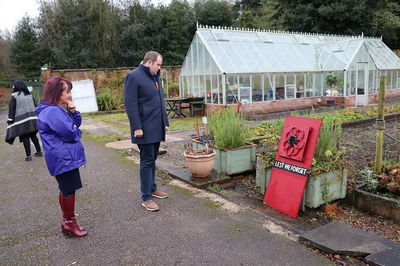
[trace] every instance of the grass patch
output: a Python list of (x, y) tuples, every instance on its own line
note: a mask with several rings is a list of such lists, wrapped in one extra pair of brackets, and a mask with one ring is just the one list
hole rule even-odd
[[(126, 113), (118, 113), (114, 114), (111, 114), (91, 116), (87, 116), (89, 117), (95, 121), (98, 121), (106, 123), (126, 133), (130, 133), (129, 121)], [(185, 118), (179, 118), (173, 119), (169, 118), (170, 128), (169, 126), (169, 131), (173, 131), (190, 130), (194, 128), (194, 117), (187, 117)]]
[(175, 185), (171, 187), (174, 188), (178, 191), (181, 196), (188, 198), (188, 197), (192, 197), (194, 193), (191, 191), (187, 189), (186, 189)]
[(222, 205), (222, 204), (218, 202), (214, 202), (210, 200), (206, 200), (204, 203), (204, 206), (212, 209), (216, 209)]
[(86, 135), (93, 139), (97, 142), (102, 144), (106, 144), (106, 143), (118, 141), (125, 140), (126, 138), (122, 136), (118, 135), (114, 133), (110, 133), (99, 135), (95, 135), (88, 132), (85, 132), (85, 136)]
[(0, 110), (8, 110), (9, 109), (9, 105), (7, 104), (3, 105), (0, 105)]

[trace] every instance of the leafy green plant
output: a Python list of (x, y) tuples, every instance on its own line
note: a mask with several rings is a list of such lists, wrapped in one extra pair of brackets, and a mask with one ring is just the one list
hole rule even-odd
[(109, 88), (105, 88), (104, 92), (97, 96), (97, 102), (99, 111), (106, 111), (118, 109), (119, 105), (119, 103), (116, 98), (112, 95)]
[(221, 149), (230, 149), (240, 147), (245, 145), (248, 135), (245, 129), (245, 114), (238, 112), (233, 108), (227, 108), (214, 112), (212, 115), (208, 117), (208, 122), (211, 134), (214, 136), (215, 146)]
[(361, 171), (360, 172), (360, 178), (361, 180), (364, 184), (364, 189), (370, 192), (375, 192), (381, 188), (380, 183), (376, 175), (373, 170), (367, 168)]
[(339, 148), (339, 141), (342, 133), (342, 129), (341, 124), (334, 119), (330, 118), (326, 118), (323, 122), (321, 128), (317, 144), (315, 150), (312, 166), (310, 171), (310, 175), (316, 175), (344, 168), (347, 163), (342, 159), (346, 153), (345, 147)]

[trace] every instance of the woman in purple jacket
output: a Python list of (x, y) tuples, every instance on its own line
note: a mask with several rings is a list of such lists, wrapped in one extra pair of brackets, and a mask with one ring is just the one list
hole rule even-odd
[(53, 77), (46, 82), (43, 96), (35, 112), (38, 116), (38, 128), (41, 138), (45, 156), (46, 163), (50, 174), (56, 178), (60, 190), (59, 197), (59, 201), (63, 216), (61, 227), (64, 235), (72, 235), (76, 237), (86, 236), (87, 232), (82, 228), (78, 226), (75, 217), (74, 209), (75, 205), (75, 191), (82, 187), (81, 176), (80, 178), (79, 167), (86, 164), (86, 160), (83, 146), (81, 142), (82, 131), (79, 129), (82, 119), (79, 111), (76, 110), (76, 106), (71, 100), (71, 94), (72, 84), (69, 80), (59, 77)]

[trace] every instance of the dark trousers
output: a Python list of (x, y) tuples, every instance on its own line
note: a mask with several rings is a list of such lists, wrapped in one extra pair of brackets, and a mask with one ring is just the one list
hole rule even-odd
[(20, 136), (20, 138), (23, 143), (25, 149), (26, 155), (26, 156), (30, 156), (31, 155), (30, 140), (31, 139), (35, 147), (36, 151), (36, 152), (40, 152), (41, 150), (38, 138), (37, 139), (36, 133), (32, 133), (28, 134)]
[(138, 144), (140, 152), (140, 174), (141, 190), (142, 200), (145, 201), (149, 200), (153, 198), (151, 192), (157, 191), (157, 186), (155, 182), (155, 178), (156, 166), (155, 162), (157, 158), (158, 153), (160, 144), (160, 142), (155, 143), (147, 144)]

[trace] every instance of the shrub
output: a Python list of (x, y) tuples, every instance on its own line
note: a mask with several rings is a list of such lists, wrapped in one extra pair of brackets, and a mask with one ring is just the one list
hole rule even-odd
[(245, 116), (243, 113), (239, 113), (233, 108), (225, 108), (227, 109), (220, 110), (213, 113), (212, 116), (208, 117), (210, 131), (214, 138), (215, 142), (215, 146), (221, 149), (230, 149), (240, 147), (245, 145), (247, 137), (247, 131), (245, 131)]
[(119, 104), (117, 99), (112, 95), (109, 88), (105, 88), (104, 92), (97, 96), (97, 102), (99, 111), (105, 111), (114, 110), (119, 108)]
[(167, 93), (167, 85), (165, 82), (164, 85), (164, 93), (166, 97), (167, 95), (171, 98), (175, 97), (179, 97), (179, 83), (170, 82), (172, 83), (168, 83), (168, 94)]

